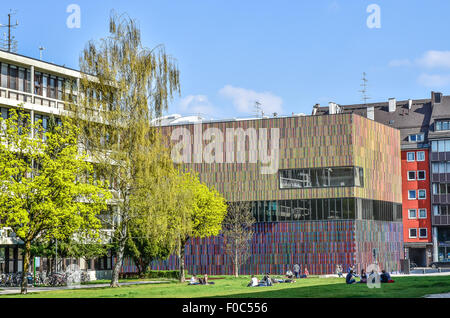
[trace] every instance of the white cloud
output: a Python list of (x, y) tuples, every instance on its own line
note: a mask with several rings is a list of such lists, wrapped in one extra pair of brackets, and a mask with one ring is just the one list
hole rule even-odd
[(446, 86), (450, 84), (450, 75), (427, 74), (426, 74), (421, 74), (418, 79), (418, 82), (422, 85), (428, 87), (433, 87), (433, 88)]
[(191, 114), (210, 115), (214, 115), (216, 112), (215, 108), (209, 100), (207, 96), (203, 95), (190, 95), (181, 99), (179, 103), (180, 109), (182, 112)]
[(423, 57), (420, 58), (416, 60), (416, 63), (420, 66), (431, 68), (450, 68), (450, 51), (439, 51), (431, 50), (424, 53)]
[(282, 105), (283, 101), (282, 98), (275, 95), (270, 92), (257, 92), (252, 90), (236, 87), (229, 85), (227, 85), (219, 91), (219, 94), (227, 98), (232, 100), (233, 104), (239, 112), (244, 113), (254, 113), (255, 102), (257, 101), (261, 104), (261, 108), (265, 114), (270, 114), (275, 113), (282, 114)]

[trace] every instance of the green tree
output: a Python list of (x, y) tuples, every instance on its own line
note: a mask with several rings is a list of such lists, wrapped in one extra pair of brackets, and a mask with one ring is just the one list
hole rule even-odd
[(221, 230), (221, 224), (226, 214), (227, 208), (225, 200), (216, 190), (208, 188), (205, 184), (200, 182), (197, 175), (192, 173), (186, 173), (180, 177), (181, 181), (179, 182), (182, 189), (178, 190), (178, 198), (177, 202), (178, 206), (177, 213), (175, 214), (173, 223), (178, 234), (177, 244), (177, 252), (179, 260), (180, 279), (181, 283), (185, 281), (185, 266), (184, 262), (185, 252), (185, 245), (190, 238), (201, 238), (218, 235)]
[(120, 16), (113, 13), (110, 19), (110, 35), (97, 42), (89, 41), (80, 58), (80, 69), (83, 75), (80, 82), (80, 94), (77, 102), (71, 109), (76, 118), (82, 134), (81, 142), (88, 153), (96, 163), (100, 175), (114, 185), (113, 193), (116, 204), (112, 225), (115, 230), (116, 260), (112, 273), (111, 287), (118, 287), (118, 280), (126, 243), (129, 235), (128, 226), (141, 210), (135, 208), (138, 204), (132, 201), (137, 198), (141, 200), (146, 197), (136, 195), (141, 183), (143, 167), (149, 166), (149, 154), (155, 151), (152, 146), (154, 128), (150, 126), (151, 119), (160, 116), (167, 108), (168, 102), (174, 93), (179, 92), (179, 71), (173, 59), (166, 54), (163, 45), (152, 49), (145, 48), (141, 42), (141, 32), (135, 21), (124, 15)]
[[(0, 219), (8, 226), (12, 228), (15, 233), (24, 243), (24, 256), (21, 292), (27, 293), (27, 283), (26, 274), (30, 268), (30, 259), (31, 245), (36, 238), (45, 239), (56, 239), (63, 240), (73, 236), (94, 238), (99, 236), (100, 220), (96, 217), (105, 207), (110, 194), (102, 183), (95, 184), (92, 176), (85, 176), (92, 172), (92, 165), (86, 161), (85, 155), (79, 155), (78, 144), (78, 130), (68, 121), (63, 121), (62, 125), (54, 128), (52, 132), (44, 132), (40, 122), (32, 125), (28, 114), (21, 110), (10, 109), (10, 119), (0, 119), (0, 182), (2, 189), (0, 193)], [(44, 138), (32, 138), (36, 135), (44, 135)]]

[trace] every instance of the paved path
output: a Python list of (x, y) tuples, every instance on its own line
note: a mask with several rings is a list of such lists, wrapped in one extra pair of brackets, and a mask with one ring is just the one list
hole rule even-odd
[[(60, 290), (84, 289), (95, 288), (110, 287), (108, 282), (103, 284), (97, 284), (77, 285), (73, 286), (53, 287), (28, 287), (28, 293), (36, 292), (40, 292)], [(6, 288), (2, 287), (0, 290), (0, 295), (4, 295), (19, 294), (20, 292), (20, 287), (10, 287)], [(134, 282), (129, 282), (119, 283), (120, 286), (135, 285), (154, 284), (168, 282), (166, 281), (138, 281)]]
[(434, 294), (423, 296), (426, 298), (450, 298), (450, 293), (446, 293), (442, 294)]

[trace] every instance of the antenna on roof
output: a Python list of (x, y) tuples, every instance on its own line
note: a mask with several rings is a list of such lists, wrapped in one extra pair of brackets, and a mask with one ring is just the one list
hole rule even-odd
[(261, 107), (261, 103), (259, 101), (255, 101), (255, 105), (254, 109), (255, 107), (256, 116), (261, 116), (262, 119), (264, 117), (264, 113)]
[(45, 47), (41, 46), (39, 48), (40, 54), (40, 58), (41, 62), (43, 58), (43, 52), (45, 49)]
[(365, 106), (367, 106), (367, 100), (371, 98), (367, 95), (367, 83), (368, 81), (366, 77), (366, 73), (364, 72), (363, 71), (362, 84), (360, 85), (362, 88), (362, 89), (358, 91), (362, 94), (362, 99), (364, 103)]
[(17, 41), (13, 35), (11, 34), (11, 30), (17, 27), (19, 24), (17, 20), (15, 24), (11, 24), (11, 17), (16, 14), (16, 11), (10, 10), (10, 13), (8, 13), (8, 24), (4, 25), (5, 24), (0, 24), (0, 27), (3, 27), (8, 28), (8, 34), (4, 33), (4, 39), (1, 40), (1, 44), (2, 50), (4, 50), (8, 52), (17, 52)]

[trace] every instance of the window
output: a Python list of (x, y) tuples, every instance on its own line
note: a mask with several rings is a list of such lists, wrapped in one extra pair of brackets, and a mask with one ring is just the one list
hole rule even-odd
[(417, 173), (417, 180), (426, 180), (426, 172), (423, 170), (419, 171)]
[(450, 128), (450, 120), (444, 120), (440, 121), (437, 121), (436, 124), (436, 131), (445, 130), (449, 130)]
[(440, 214), (440, 210), (438, 205), (433, 205), (433, 213), (435, 216), (439, 216)]
[(419, 237), (422, 238), (427, 238), (427, 228), (420, 228), (419, 231)]
[(408, 171), (408, 181), (416, 180), (416, 172), (414, 171)]
[(425, 161), (425, 153), (424, 151), (421, 151), (417, 152), (417, 161)]
[(9, 88), (15, 90), (19, 89), (18, 88), (17, 86), (18, 82), (17, 78), (18, 76), (18, 71), (17, 67), (13, 66), (10, 65), (9, 74)]
[(417, 213), (416, 209), (409, 209), (408, 212), (408, 219), (415, 219), (417, 218), (417, 214), (415, 213)]
[(410, 135), (408, 136), (409, 142), (420, 142), (424, 141), (424, 134), (422, 133), (420, 134), (416, 134)]
[(426, 219), (427, 217), (427, 210), (425, 209), (419, 209), (419, 218), (422, 219)]
[(2, 63), (1, 66), (1, 87), (7, 88), (8, 86), (8, 64)]
[(415, 161), (415, 153), (413, 152), (408, 152), (407, 155), (407, 161), (411, 162)]
[(418, 190), (418, 199), (426, 199), (426, 190), (422, 189), (420, 190)]
[(408, 199), (411, 200), (415, 200), (416, 198), (416, 190), (409, 190), (408, 193)]
[(413, 228), (410, 228), (409, 231), (409, 238), (417, 238), (417, 229)]
[(364, 187), (364, 173), (362, 168), (356, 167), (332, 167), (328, 168), (299, 169), (283, 170), (279, 172), (280, 189), (287, 189), (310, 188), (333, 187), (352, 187), (356, 186), (360, 187)]

